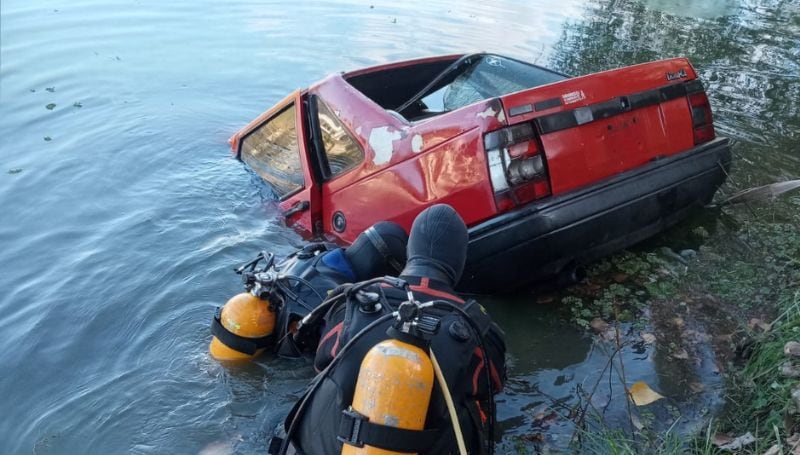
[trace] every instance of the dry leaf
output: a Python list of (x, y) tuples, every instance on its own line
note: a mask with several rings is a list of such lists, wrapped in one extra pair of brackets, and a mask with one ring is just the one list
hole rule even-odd
[(632, 424), (637, 430), (641, 431), (644, 427), (644, 425), (636, 414), (635, 413), (630, 416)]
[(685, 324), (684, 320), (682, 318), (678, 317), (672, 319), (672, 321), (675, 326), (679, 328), (683, 327)]
[(777, 455), (783, 452), (781, 450), (781, 446), (777, 444), (776, 444), (772, 446), (767, 450), (767, 451), (762, 454), (765, 455)]
[(717, 444), (717, 437), (715, 436), (714, 440), (714, 444), (721, 450), (731, 451), (735, 451), (755, 442), (756, 440), (754, 436), (749, 432), (745, 434), (740, 436), (733, 439), (728, 442), (721, 444)]
[(617, 283), (623, 283), (628, 280), (629, 277), (630, 276), (624, 273), (618, 273), (614, 275), (613, 275), (612, 279)]
[(558, 418), (557, 412), (552, 411), (544, 410), (538, 412), (533, 416), (534, 420), (534, 424), (540, 426), (547, 426)]
[(761, 320), (757, 318), (751, 318), (749, 322), (748, 321), (748, 326), (751, 330), (755, 330), (755, 328), (759, 328), (761, 331), (766, 332), (770, 330), (771, 326), (770, 324), (766, 323)]
[(645, 344), (652, 344), (656, 341), (656, 337), (652, 333), (642, 332), (641, 331), (640, 335)]
[(734, 438), (729, 435), (725, 434), (717, 434), (713, 436), (712, 442), (713, 444), (718, 447), (722, 445), (724, 445), (729, 443), (734, 440), (732, 439)]
[(684, 349), (680, 349), (680, 350), (673, 353), (672, 352), (672, 357), (676, 359), (684, 360), (688, 360), (689, 356), (688, 352)]
[(796, 388), (792, 390), (790, 395), (791, 397), (794, 401), (795, 406), (799, 409), (800, 409), (800, 388)]
[(555, 298), (553, 295), (538, 295), (536, 299), (536, 303), (539, 304), (549, 304), (554, 302)]
[(789, 362), (786, 362), (781, 366), (780, 373), (783, 377), (792, 378), (796, 378), (800, 377), (800, 370), (796, 366)]
[(725, 334), (723, 335), (718, 335), (714, 337), (714, 341), (718, 342), (719, 343), (732, 343), (733, 339), (732, 334)]
[(522, 439), (532, 442), (537, 443), (541, 443), (545, 441), (545, 436), (541, 433), (534, 433), (530, 434), (522, 435)]
[(702, 383), (698, 382), (690, 382), (688, 385), (690, 390), (694, 393), (699, 393), (703, 391), (704, 390), (704, 386)]
[(590, 325), (593, 330), (598, 333), (604, 332), (609, 328), (609, 324), (600, 318), (595, 318), (591, 321)]
[(790, 447), (800, 443), (800, 433), (795, 433), (786, 439), (786, 444), (790, 446)]
[(650, 388), (646, 382), (638, 381), (630, 386), (629, 391), (630, 396), (635, 405), (640, 406), (644, 406), (654, 402), (665, 397)]
[(616, 339), (616, 329), (613, 327), (609, 327), (606, 331), (601, 334), (602, 338), (607, 341), (612, 341)]
[(796, 357), (800, 357), (800, 343), (794, 341), (790, 341), (785, 344), (783, 353), (787, 356)]

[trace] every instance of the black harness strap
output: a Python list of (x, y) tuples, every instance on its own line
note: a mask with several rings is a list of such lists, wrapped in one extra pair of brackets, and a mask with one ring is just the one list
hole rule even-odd
[(411, 430), (377, 424), (369, 421), (367, 417), (350, 408), (342, 411), (342, 417), (337, 437), (342, 443), (358, 447), (367, 445), (386, 450), (400, 452), (426, 452), (441, 435), (439, 429), (423, 430)]
[(372, 244), (380, 253), (387, 262), (389, 264), (399, 273), (403, 270), (403, 266), (393, 257), (388, 246), (381, 236), (377, 232), (373, 226), (364, 231), (364, 232)]
[(252, 355), (256, 353), (259, 349), (266, 347), (273, 341), (275, 335), (271, 334), (263, 337), (255, 338), (242, 337), (231, 332), (223, 326), (220, 319), (221, 315), (221, 308), (217, 307), (214, 316), (212, 320), (211, 329), (212, 334), (226, 346), (234, 350), (245, 354)]

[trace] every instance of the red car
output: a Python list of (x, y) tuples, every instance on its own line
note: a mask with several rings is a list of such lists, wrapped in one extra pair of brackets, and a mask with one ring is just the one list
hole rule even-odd
[(271, 186), (287, 221), (309, 236), (328, 236), (348, 243), (377, 220), (393, 220), (408, 228), (418, 212), (435, 203), (448, 203), (460, 213), (470, 229), (470, 248), (461, 291), (500, 292), (554, 275), (647, 238), (684, 218), (690, 209), (709, 202), (726, 177), (731, 159), (728, 139), (716, 138), (708, 99), (693, 67), (686, 58), (667, 59), (575, 78), (504, 56), (483, 53), (434, 57), (400, 62), (330, 76), (306, 90), (296, 91), (231, 137), (232, 151)]

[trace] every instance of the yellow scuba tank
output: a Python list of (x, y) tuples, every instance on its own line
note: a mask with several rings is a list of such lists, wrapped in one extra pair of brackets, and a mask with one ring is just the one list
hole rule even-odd
[[(276, 324), (276, 314), (269, 301), (260, 298), (248, 292), (244, 292), (232, 297), (223, 307), (212, 328), (213, 337), (209, 346), (209, 352), (216, 360), (248, 360), (260, 354), (264, 350), (261, 341), (272, 334)], [(220, 338), (227, 339), (223, 342)]]
[[(438, 329), (438, 320), (431, 321), (419, 314), (419, 306), (408, 289), (409, 301), (401, 304), (398, 310), (398, 323), (386, 332), (391, 338), (380, 342), (371, 348), (364, 357), (361, 364), (350, 411), (363, 415), (371, 422), (381, 425), (411, 430), (420, 430), (424, 428), (434, 382), (434, 367), (427, 351), (429, 344), (429, 335)], [(378, 448), (366, 444), (360, 447), (344, 443), (341, 454), (395, 455), (405, 453)]]
[[(362, 361), (356, 385), (352, 406), (353, 410), (367, 417), (369, 421), (388, 426), (413, 430), (423, 430), (432, 392), (434, 373), (430, 358), (424, 350), (414, 345), (395, 339), (381, 341), (369, 350)], [(377, 448), (366, 445), (360, 448), (345, 444), (341, 454), (389, 455), (402, 453)]]

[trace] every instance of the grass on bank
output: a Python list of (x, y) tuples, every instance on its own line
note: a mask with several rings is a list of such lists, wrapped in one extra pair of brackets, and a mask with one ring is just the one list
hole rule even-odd
[[(594, 318), (613, 320), (612, 310), (616, 305), (619, 321), (636, 320), (639, 315), (651, 309), (655, 303), (684, 304), (701, 295), (721, 314), (709, 315), (706, 319), (725, 317), (738, 326), (735, 358), (726, 359), (726, 406), (724, 412), (710, 421), (703, 432), (693, 435), (678, 435), (673, 433), (629, 435), (613, 428), (582, 430), (574, 449), (581, 453), (626, 454), (652, 453), (657, 454), (719, 454), (732, 452), (718, 450), (719, 434), (737, 436), (750, 432), (757, 440), (734, 453), (763, 454), (772, 449), (775, 454), (787, 454), (800, 447), (792, 436), (800, 432), (800, 378), (786, 377), (781, 370), (789, 360), (784, 354), (784, 345), (790, 341), (800, 341), (800, 197), (795, 197), (769, 206), (720, 212), (719, 217), (688, 228), (674, 245), (699, 244), (695, 249), (650, 248), (645, 252), (625, 252), (593, 265), (589, 271), (588, 283), (572, 288), (561, 299), (572, 320), (586, 328)], [(754, 329), (751, 318), (755, 316), (761, 324)], [(800, 357), (793, 362), (800, 372)]]

